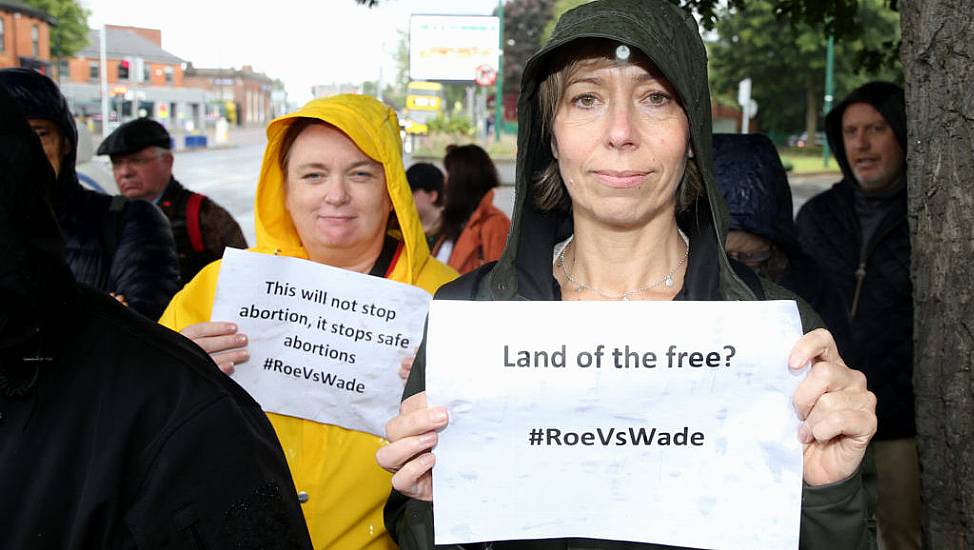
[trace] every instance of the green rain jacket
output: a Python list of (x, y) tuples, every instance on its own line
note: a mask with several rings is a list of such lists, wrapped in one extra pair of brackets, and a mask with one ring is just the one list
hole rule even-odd
[[(549, 136), (542, 132), (538, 95), (539, 84), (551, 69), (552, 52), (579, 38), (606, 38), (640, 49), (657, 66), (677, 92), (689, 121), (694, 157), (705, 184), (705, 193), (677, 218), (680, 226), (690, 239), (690, 254), (683, 288), (677, 300), (715, 300), (796, 299), (793, 295), (729, 262), (723, 251), (728, 219), (726, 207), (714, 181), (711, 139), (711, 105), (706, 68), (706, 52), (693, 18), (665, 0), (605, 0), (588, 3), (566, 13), (559, 21), (550, 42), (529, 60), (523, 73), (518, 110), (519, 127), (515, 208), (510, 235), (502, 258), (441, 288), (436, 298), (486, 300), (558, 300), (561, 294), (552, 271), (553, 247), (571, 234), (571, 213), (539, 212), (533, 202), (534, 178), (553, 160)], [(800, 540), (802, 549), (864, 549), (874, 547), (870, 503), (859, 471), (847, 481), (803, 490)], [(404, 550), (434, 548), (432, 504), (413, 500), (393, 491), (385, 510), (386, 527)], [(663, 548), (658, 545), (582, 539), (551, 539), (530, 541), (502, 541), (462, 546), (466, 548), (518, 549)], [(404, 393), (404, 399), (425, 389), (425, 341), (417, 356)], [(823, 326), (818, 317), (806, 304), (798, 301), (805, 332)]]

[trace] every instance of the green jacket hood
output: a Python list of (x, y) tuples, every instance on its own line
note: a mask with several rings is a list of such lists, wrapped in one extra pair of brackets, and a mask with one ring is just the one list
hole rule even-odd
[(727, 210), (713, 177), (711, 103), (708, 84), (706, 51), (692, 16), (665, 0), (597, 0), (575, 8), (561, 17), (549, 42), (528, 61), (523, 72), (518, 110), (519, 123), (516, 194), (510, 238), (504, 255), (491, 275), (491, 293), (498, 299), (514, 299), (527, 296), (527, 288), (551, 284), (551, 247), (545, 253), (536, 246), (539, 241), (552, 245), (571, 234), (571, 214), (538, 211), (534, 205), (534, 187), (538, 176), (553, 160), (550, 134), (542, 131), (538, 87), (552, 69), (554, 53), (574, 41), (585, 38), (602, 38), (616, 41), (638, 49), (652, 61), (674, 88), (687, 115), (694, 156), (687, 162), (696, 162), (703, 180), (706, 192), (680, 216), (684, 220), (708, 218), (703, 225), (710, 228), (705, 237), (716, 241), (708, 249), (719, 250), (720, 292), (725, 299), (754, 299), (754, 295), (733, 271), (722, 251), (728, 224)]

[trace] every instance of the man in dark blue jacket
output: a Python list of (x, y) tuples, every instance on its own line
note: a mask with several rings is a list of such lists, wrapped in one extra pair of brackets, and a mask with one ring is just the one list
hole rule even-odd
[(826, 116), (826, 136), (845, 178), (826, 191), (810, 200), (797, 216), (798, 237), (803, 247), (826, 272), (829, 284), (837, 290), (843, 308), (849, 312), (853, 351), (844, 353), (855, 367), (864, 372), (877, 399), (878, 430), (873, 440), (879, 495), (877, 514), (879, 535), (886, 548), (908, 549), (920, 547), (920, 502), (913, 386), (913, 311), (910, 272), (910, 233), (906, 216), (907, 204), (906, 160), (907, 142), (904, 91), (893, 83), (871, 82), (853, 91)]
[(79, 183), (75, 168), (78, 139), (76, 126), (65, 99), (54, 82), (39, 73), (24, 69), (0, 69), (0, 86), (12, 96), (40, 139), (58, 181), (49, 198), (67, 245), (67, 262), (77, 280), (114, 296), (134, 310), (154, 320), (158, 318), (178, 288), (178, 264), (173, 236), (165, 216), (153, 205), (144, 201), (129, 201), (120, 196), (112, 197), (85, 189)]

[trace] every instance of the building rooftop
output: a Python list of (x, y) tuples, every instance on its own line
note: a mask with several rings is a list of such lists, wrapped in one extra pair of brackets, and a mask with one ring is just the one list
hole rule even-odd
[(184, 73), (185, 77), (212, 78), (241, 78), (261, 81), (267, 83), (273, 83), (273, 80), (265, 74), (253, 71), (250, 66), (245, 66), (241, 69), (227, 68), (201, 68), (193, 66), (191, 62), (187, 67)]
[[(106, 54), (109, 59), (116, 59), (126, 57), (140, 57), (149, 62), (172, 64), (177, 64), (185, 62), (183, 59), (166, 51), (153, 42), (131, 31), (108, 26), (106, 37)], [(99, 58), (100, 36), (101, 31), (92, 29), (89, 33), (89, 44), (75, 55), (79, 57)]]
[(0, 11), (7, 11), (17, 13), (21, 13), (32, 16), (45, 21), (50, 25), (56, 25), (56, 19), (40, 9), (30, 6), (19, 0), (5, 0), (0, 2)]

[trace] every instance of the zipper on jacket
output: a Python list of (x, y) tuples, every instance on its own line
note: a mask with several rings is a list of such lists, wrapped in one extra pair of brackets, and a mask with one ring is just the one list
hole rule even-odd
[(856, 277), (856, 285), (851, 308), (851, 318), (855, 320), (859, 300), (866, 272), (865, 268), (866, 264), (865, 259), (862, 259), (855, 273)]
[[(843, 208), (847, 209), (847, 214), (851, 214), (850, 218), (857, 236), (857, 244), (860, 251), (860, 259), (858, 267), (855, 272), (856, 284), (850, 311), (850, 319), (855, 320), (864, 282), (868, 260), (880, 241), (899, 226), (902, 221), (897, 221), (884, 228), (880, 225), (881, 232), (874, 234), (867, 247), (862, 247), (862, 231), (854, 204), (849, 202), (843, 194), (837, 193), (836, 198)], [(850, 189), (850, 193), (856, 192)]]
[(866, 267), (869, 257), (875, 250), (879, 242), (883, 240), (886, 236), (898, 227), (901, 223), (897, 222), (889, 226), (881, 233), (874, 235), (865, 254), (860, 258), (860, 262), (858, 268), (855, 273), (856, 277), (856, 285), (851, 308), (850, 315), (853, 320), (855, 319), (863, 285), (866, 274)]

